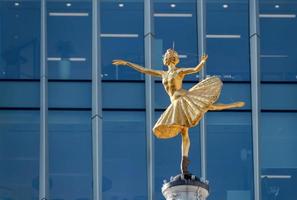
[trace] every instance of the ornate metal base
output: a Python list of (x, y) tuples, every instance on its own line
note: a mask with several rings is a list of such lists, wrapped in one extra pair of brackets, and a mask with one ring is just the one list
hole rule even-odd
[(197, 177), (195, 175), (187, 174), (181, 174), (171, 178), (170, 183), (165, 180), (162, 188), (162, 192), (166, 200), (204, 200), (208, 197), (209, 193), (209, 186), (207, 182), (206, 181), (202, 181)]

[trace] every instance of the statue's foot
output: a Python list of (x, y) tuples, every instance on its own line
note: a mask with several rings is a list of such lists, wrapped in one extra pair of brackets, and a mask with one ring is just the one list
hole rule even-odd
[(235, 103), (225, 104), (214, 104), (210, 105), (209, 110), (222, 110), (226, 109), (239, 108), (244, 106), (246, 104), (243, 102), (233, 102)]
[(181, 170), (182, 174), (190, 174), (189, 170), (188, 169), (188, 168), (190, 161), (187, 156), (183, 156), (182, 158), (181, 165)]

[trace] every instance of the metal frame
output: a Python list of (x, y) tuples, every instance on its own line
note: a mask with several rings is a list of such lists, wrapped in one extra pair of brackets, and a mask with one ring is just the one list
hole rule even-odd
[(260, 114), (261, 110), (260, 99), (260, 93), (261, 95), (260, 86), (261, 82), (260, 81), (260, 40), (259, 17), (259, 4), (258, 0), (249, 0), (249, 10), (250, 32), (250, 56), (251, 78), (251, 86), (252, 108), (252, 127), (253, 149), (253, 157), (254, 179), (254, 200), (261, 200), (261, 192), (260, 161), (260, 143), (259, 138), (260, 130)]
[[(197, 0), (197, 26), (198, 32), (197, 30), (198, 38), (198, 52), (199, 56), (202, 56), (206, 51), (206, 12), (206, 4), (205, 0)], [(207, 149), (206, 143), (207, 145), (206, 128), (206, 116), (205, 116), (201, 119), (200, 124), (200, 155), (201, 155), (200, 159), (201, 173), (201, 177), (206, 180), (207, 174), (207, 157), (206, 159), (207, 153)], [(200, 72), (199, 75), (199, 79), (202, 80), (205, 78), (206, 74), (205, 66)]]
[[(148, 200), (153, 200), (154, 198), (154, 143), (154, 139), (152, 133), (153, 124), (154, 120), (154, 77), (145, 75), (145, 85), (146, 107), (146, 127), (147, 149), (147, 176), (148, 180), (147, 184)], [(153, 27), (154, 26), (153, 19), (153, 0), (144, 0), (144, 32), (145, 54), (145, 67), (151, 69), (152, 67), (153, 38), (154, 34)]]
[(41, 68), (40, 73), (40, 152), (39, 175), (39, 199), (44, 200), (49, 199), (49, 190), (48, 167), (48, 90), (47, 63), (46, 59), (47, 55), (46, 34), (46, 24), (47, 26), (46, 18), (46, 0), (41, 0), (41, 40), (40, 49), (41, 57), (40, 64)]
[(93, 178), (93, 200), (102, 200), (102, 102), (101, 95), (102, 97), (101, 80), (101, 64), (100, 66), (101, 57), (99, 52), (100, 44), (99, 34), (100, 32), (100, 17), (99, 13), (100, 7), (100, 1), (96, 0), (92, 0), (92, 144)]

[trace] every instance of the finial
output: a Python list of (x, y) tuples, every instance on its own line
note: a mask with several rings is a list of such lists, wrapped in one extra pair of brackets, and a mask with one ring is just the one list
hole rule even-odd
[(173, 40), (173, 49), (172, 47), (173, 51), (175, 47), (175, 42)]

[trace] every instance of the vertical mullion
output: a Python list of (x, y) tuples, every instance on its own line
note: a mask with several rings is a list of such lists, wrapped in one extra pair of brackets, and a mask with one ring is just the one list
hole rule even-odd
[(260, 162), (260, 154), (259, 150), (260, 144), (259, 140), (260, 124), (260, 44), (259, 15), (258, 0), (250, 0), (249, 7), (250, 32), (250, 46), (251, 80), (251, 85), (252, 107), (252, 127), (253, 149), (253, 157), (254, 179), (254, 200), (261, 200), (261, 195)]
[(99, 51), (100, 45), (99, 35), (100, 31), (100, 24), (99, 26), (100, 20), (99, 12), (100, 6), (100, 1), (92, 0), (92, 150), (93, 172), (93, 200), (102, 200), (102, 112), (101, 91), (102, 93), (101, 86), (101, 70), (99, 64), (101, 60)]
[[(205, 0), (197, 0), (197, 25), (198, 31), (197, 35), (198, 39), (198, 49), (199, 59), (206, 51), (206, 36), (205, 38), (206, 32), (206, 24), (205, 26), (206, 20), (206, 13), (205, 15), (206, 9), (206, 4)], [(201, 161), (200, 159), (201, 167), (201, 177), (206, 179), (207, 175), (207, 169), (206, 171), (207, 165), (207, 160), (206, 156), (207, 154), (206, 150), (207, 146), (206, 129), (206, 118), (205, 116), (201, 119), (200, 124), (200, 149)], [(200, 81), (204, 79), (206, 74), (206, 72), (205, 67), (199, 72)]]
[(41, 40), (40, 49), (41, 57), (40, 64), (41, 68), (40, 72), (40, 149), (39, 182), (39, 199), (45, 199), (43, 200), (49, 199), (48, 168), (48, 87), (47, 68), (46, 55), (47, 57), (46, 32), (46, 0), (41, 0)]
[[(146, 127), (147, 149), (147, 176), (148, 180), (147, 184), (148, 200), (153, 200), (154, 188), (154, 154), (153, 152), (154, 148), (152, 131), (154, 118), (154, 106), (153, 102), (154, 98), (154, 80), (152, 76), (147, 76), (146, 74), (145, 79), (145, 84), (146, 106)], [(152, 67), (152, 56), (153, 34), (154, 36), (153, 29), (153, 0), (144, 0), (144, 31), (145, 53), (145, 67), (151, 69)]]

